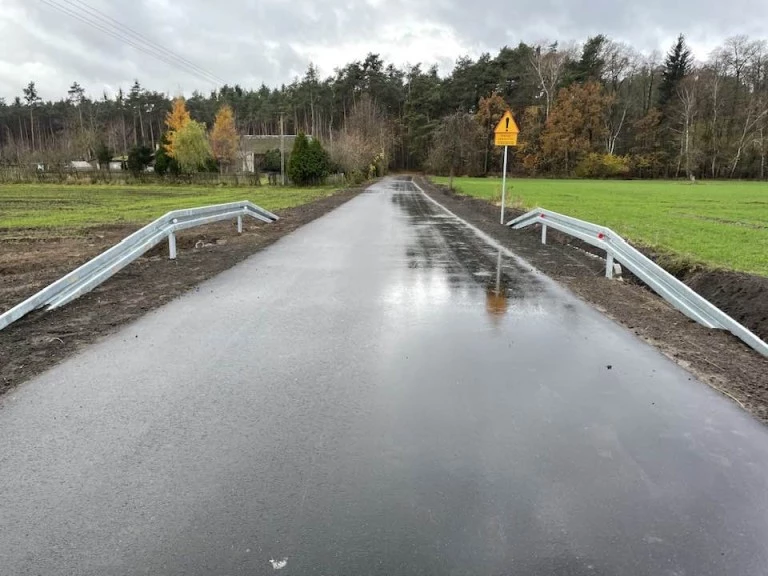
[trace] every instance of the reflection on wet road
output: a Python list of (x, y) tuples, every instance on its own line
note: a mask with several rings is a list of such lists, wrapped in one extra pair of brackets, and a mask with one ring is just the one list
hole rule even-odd
[(554, 574), (581, 575), (762, 574), (768, 564), (768, 433), (756, 422), (647, 346), (431, 202), (405, 180), (386, 179), (349, 203), (32, 381), (3, 400), (0, 415), (0, 574), (247, 574), (316, 575), (369, 574)]
[(509, 309), (509, 299), (514, 301), (513, 309), (541, 310), (539, 301), (543, 295), (543, 286), (538, 278), (500, 248), (489, 245), (467, 228), (457, 225), (456, 219), (438, 209), (425, 197), (416, 191), (410, 181), (397, 184), (399, 190), (391, 196), (392, 202), (406, 214), (414, 236), (405, 248), (409, 269), (419, 271), (412, 273), (407, 282), (427, 280), (433, 282), (446, 281), (454, 294), (459, 291), (476, 292), (484, 287), (488, 301), (487, 309), (492, 318), (503, 316)]

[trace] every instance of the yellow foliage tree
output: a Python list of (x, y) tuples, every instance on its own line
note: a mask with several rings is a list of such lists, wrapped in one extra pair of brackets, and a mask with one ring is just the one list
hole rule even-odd
[(172, 109), (166, 116), (165, 124), (168, 130), (167, 135), (167, 144), (165, 148), (168, 155), (175, 158), (175, 153), (174, 155), (176, 134), (191, 121), (191, 117), (186, 107), (185, 101), (183, 97), (178, 97), (173, 100)]
[(231, 164), (234, 160), (237, 152), (239, 139), (235, 126), (233, 110), (229, 105), (226, 104), (221, 107), (216, 115), (210, 137), (212, 150), (214, 156), (219, 163), (220, 169)]

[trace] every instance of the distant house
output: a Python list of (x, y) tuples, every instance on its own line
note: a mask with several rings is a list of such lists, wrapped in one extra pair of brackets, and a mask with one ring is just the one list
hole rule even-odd
[[(264, 157), (269, 150), (280, 149), (281, 143), (281, 135), (244, 135), (240, 137), (239, 161), (241, 172), (254, 173), (263, 163)], [(284, 135), (284, 147), (286, 158), (290, 153), (293, 147), (297, 135)], [(311, 140), (311, 135), (307, 137)]]
[(97, 169), (104, 171), (115, 172), (120, 172), (125, 170), (127, 159), (127, 154), (122, 156), (116, 156), (111, 159), (108, 163), (97, 163)]
[(90, 162), (84, 161), (70, 161), (67, 166), (68, 169), (75, 172), (86, 172), (94, 170), (94, 166)]

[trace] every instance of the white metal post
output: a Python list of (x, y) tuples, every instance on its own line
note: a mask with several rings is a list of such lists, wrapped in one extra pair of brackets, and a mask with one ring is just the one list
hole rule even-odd
[(542, 225), (542, 229), (541, 240), (542, 244), (546, 244), (547, 234), (547, 227), (546, 225)]
[(176, 243), (176, 237), (174, 232), (170, 232), (168, 237), (169, 243), (169, 259), (176, 259), (177, 254)]
[(281, 112), (280, 119), (280, 143), (281, 165), (281, 185), (285, 187), (285, 155), (284, 132), (283, 115)]
[(502, 186), (501, 201), (501, 215), (500, 222), (503, 226), (504, 222), (505, 203), (506, 189), (507, 160), (508, 146), (505, 146), (504, 149), (503, 172)]
[(238, 233), (242, 233), (243, 231), (243, 220), (242, 216), (238, 216), (237, 219), (237, 229)]
[(611, 252), (607, 252), (606, 259), (606, 278), (613, 278), (614, 260), (613, 254)]

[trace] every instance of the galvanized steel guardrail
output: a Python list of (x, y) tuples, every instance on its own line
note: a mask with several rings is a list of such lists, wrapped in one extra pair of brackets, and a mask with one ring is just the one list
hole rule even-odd
[(242, 216), (249, 216), (268, 223), (278, 220), (278, 216), (248, 201), (230, 203), (171, 211), (122, 240), (117, 244), (45, 288), (0, 316), (0, 330), (32, 311), (44, 307), (48, 310), (59, 308), (91, 290), (112, 276), (146, 252), (167, 238), (169, 242), (169, 258), (176, 259), (176, 232), (189, 228), (228, 219), (237, 219), (238, 232), (242, 232)]
[(577, 238), (595, 247), (606, 251), (606, 276), (611, 279), (614, 269), (614, 260), (619, 262), (669, 303), (690, 318), (707, 327), (727, 330), (764, 356), (768, 356), (768, 344), (731, 317), (698, 294), (637, 250), (611, 229), (544, 209), (537, 208), (508, 222), (507, 226), (518, 229), (537, 224), (542, 226), (542, 243), (546, 243), (547, 230), (549, 227)]

